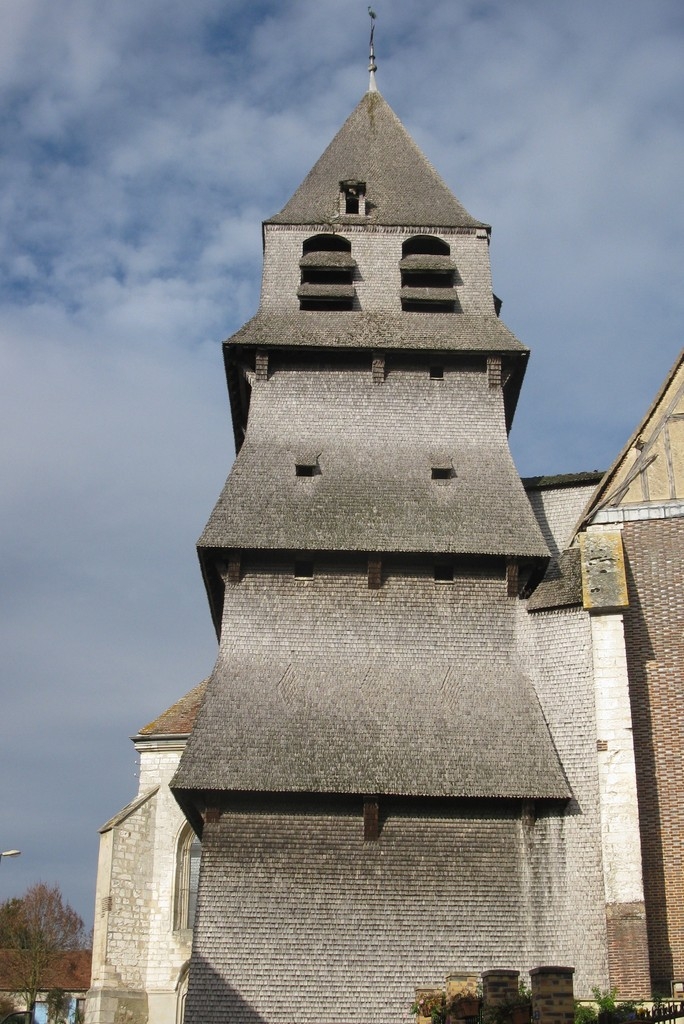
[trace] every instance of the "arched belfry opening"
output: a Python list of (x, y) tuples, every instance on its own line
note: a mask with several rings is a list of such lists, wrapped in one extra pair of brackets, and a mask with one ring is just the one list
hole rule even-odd
[(351, 253), (351, 242), (342, 235), (321, 233), (307, 238), (302, 244), (302, 256), (299, 262), (301, 274), (298, 296), (301, 310), (349, 310), (353, 308), (355, 293), (353, 281), (356, 263)]
[(402, 245), (402, 258), (400, 263), (401, 281), (401, 298), (402, 310), (410, 312), (454, 312), (456, 308), (455, 272), (456, 268), (451, 258), (449, 244), (435, 235), (420, 234), (406, 239)]

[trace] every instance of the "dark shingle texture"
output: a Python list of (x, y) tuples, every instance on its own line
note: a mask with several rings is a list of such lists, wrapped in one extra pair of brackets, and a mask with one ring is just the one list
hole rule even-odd
[[(505, 429), (502, 392), (488, 386), (486, 372), (445, 369), (444, 380), (430, 381), (427, 369), (390, 371), (383, 384), (374, 384), (369, 369), (314, 369), (276, 370), (268, 381), (253, 384), (247, 437), (200, 541), (200, 547), (390, 551), (428, 551), (548, 557), (548, 551), (511, 458)], [(295, 463), (303, 450), (317, 453), (320, 472), (312, 478), (295, 476)], [(430, 473), (435, 459), (452, 462), (455, 477), (447, 481), (433, 481)]]
[(368, 793), (439, 796), (565, 798), (569, 791), (532, 686), (514, 652), (515, 600), (507, 599), (503, 571), (496, 577), (479, 570), (457, 571), (453, 584), (435, 584), (431, 566), (386, 568), (382, 589), (369, 591), (363, 560), (354, 571), (316, 562), (313, 580), (297, 581), (288, 565), (246, 567), (241, 584), (227, 589), (219, 658), (173, 785), (178, 789)]
[(554, 559), (550, 564), (544, 578), (530, 598), (527, 605), (529, 611), (537, 611), (582, 604), (582, 580), (580, 550), (578, 546), (562, 552), (558, 559)]
[(528, 352), (526, 348), (494, 314), (364, 311), (311, 311), (290, 310), (276, 313), (260, 311), (228, 340), (226, 344), (272, 348), (286, 347), (360, 349), (452, 351), (485, 353)]
[[(365, 223), (387, 225), (461, 227), (484, 227), (466, 211), (415, 144), (381, 94), (369, 92), (365, 95), (282, 211), (270, 219), (269, 223), (304, 224)], [(340, 216), (340, 181), (355, 179), (366, 182), (367, 217)]]

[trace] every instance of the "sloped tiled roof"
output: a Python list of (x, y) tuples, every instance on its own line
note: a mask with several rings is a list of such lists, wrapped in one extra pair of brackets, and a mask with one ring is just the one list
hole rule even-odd
[[(92, 954), (90, 950), (75, 950), (59, 953), (42, 976), (40, 982), (40, 991), (47, 991), (51, 989), (59, 989), (66, 992), (86, 992), (90, 986)], [(15, 992), (19, 990), (20, 964), (21, 959), (25, 954), (20, 950), (0, 949), (0, 991)]]
[(224, 619), (221, 650), (205, 700), (171, 786), (176, 790), (292, 791), (440, 796), (566, 799), (569, 791), (532, 685), (514, 652), (515, 604), (506, 597), (505, 581), (482, 573), (441, 587), (428, 575), (390, 577), (379, 591), (368, 590), (363, 575), (341, 587), (322, 577), (301, 583), (282, 573), (268, 578), (256, 571), (231, 589)]
[(542, 581), (531, 596), (527, 604), (528, 611), (539, 611), (554, 608), (574, 606), (582, 604), (582, 580), (580, 551), (579, 547), (572, 547), (562, 552), (557, 560), (552, 560)]
[(206, 679), (165, 711), (157, 718), (139, 730), (139, 735), (148, 737), (160, 735), (186, 735), (191, 731), (200, 705), (204, 696), (208, 680)]
[[(368, 371), (350, 369), (343, 375), (322, 369), (278, 371), (266, 382), (255, 382), (252, 392), (248, 433), (225, 487), (199, 541), (200, 548), (312, 549), (320, 550), (446, 552), (548, 558), (548, 551), (509, 452), (500, 390), (489, 388), (485, 371), (447, 372), (437, 388), (425, 372), (389, 374), (382, 386), (374, 385)], [(295, 463), (302, 448), (317, 455), (320, 474), (306, 479), (295, 477)], [(433, 481), (430, 468), (446, 458), (454, 468), (454, 478), (444, 482)]]
[(227, 345), (261, 346), (271, 348), (282, 347), (360, 349), (397, 349), (494, 353), (499, 352), (525, 353), (529, 351), (495, 314), (441, 313), (419, 314), (409, 312), (365, 311), (314, 311), (288, 310), (281, 312), (260, 311), (227, 341)]
[[(367, 92), (285, 207), (266, 223), (317, 224), (353, 222), (388, 225), (462, 227), (486, 227), (466, 211), (416, 145), (382, 96), (377, 92)], [(340, 181), (353, 179), (366, 182), (367, 218), (339, 216)]]
[(159, 790), (159, 786), (157, 785), (139, 794), (123, 808), (107, 821), (99, 830), (100, 834), (104, 834), (122, 823), (136, 811), (150, 800)]

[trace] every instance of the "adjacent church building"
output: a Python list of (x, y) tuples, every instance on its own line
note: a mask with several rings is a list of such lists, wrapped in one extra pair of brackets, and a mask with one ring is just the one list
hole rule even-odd
[(561, 964), (573, 967), (576, 995), (616, 986), (623, 997), (646, 998), (684, 980), (682, 745), (684, 625), (684, 361), (681, 355), (648, 413), (608, 473), (520, 479), (507, 442), (530, 353), (502, 322), (489, 271), (490, 228), (467, 212), (424, 157), (374, 84), (283, 209), (263, 224), (264, 261), (260, 306), (255, 316), (223, 346), (237, 457), (199, 543), (200, 562), (219, 645), (213, 674), (134, 738), (141, 764), (138, 796), (102, 828), (88, 1022), (143, 1024), (364, 1024), (408, 1020), (415, 987), (440, 983), (450, 973)]

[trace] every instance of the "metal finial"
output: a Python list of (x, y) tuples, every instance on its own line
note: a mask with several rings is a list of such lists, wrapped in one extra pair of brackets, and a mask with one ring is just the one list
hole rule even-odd
[(377, 67), (375, 62), (374, 43), (374, 33), (376, 14), (374, 10), (369, 6), (368, 13), (371, 20), (371, 25), (369, 51), (369, 72), (370, 76), (369, 91), (377, 91), (377, 87), (375, 78), (375, 74)]

